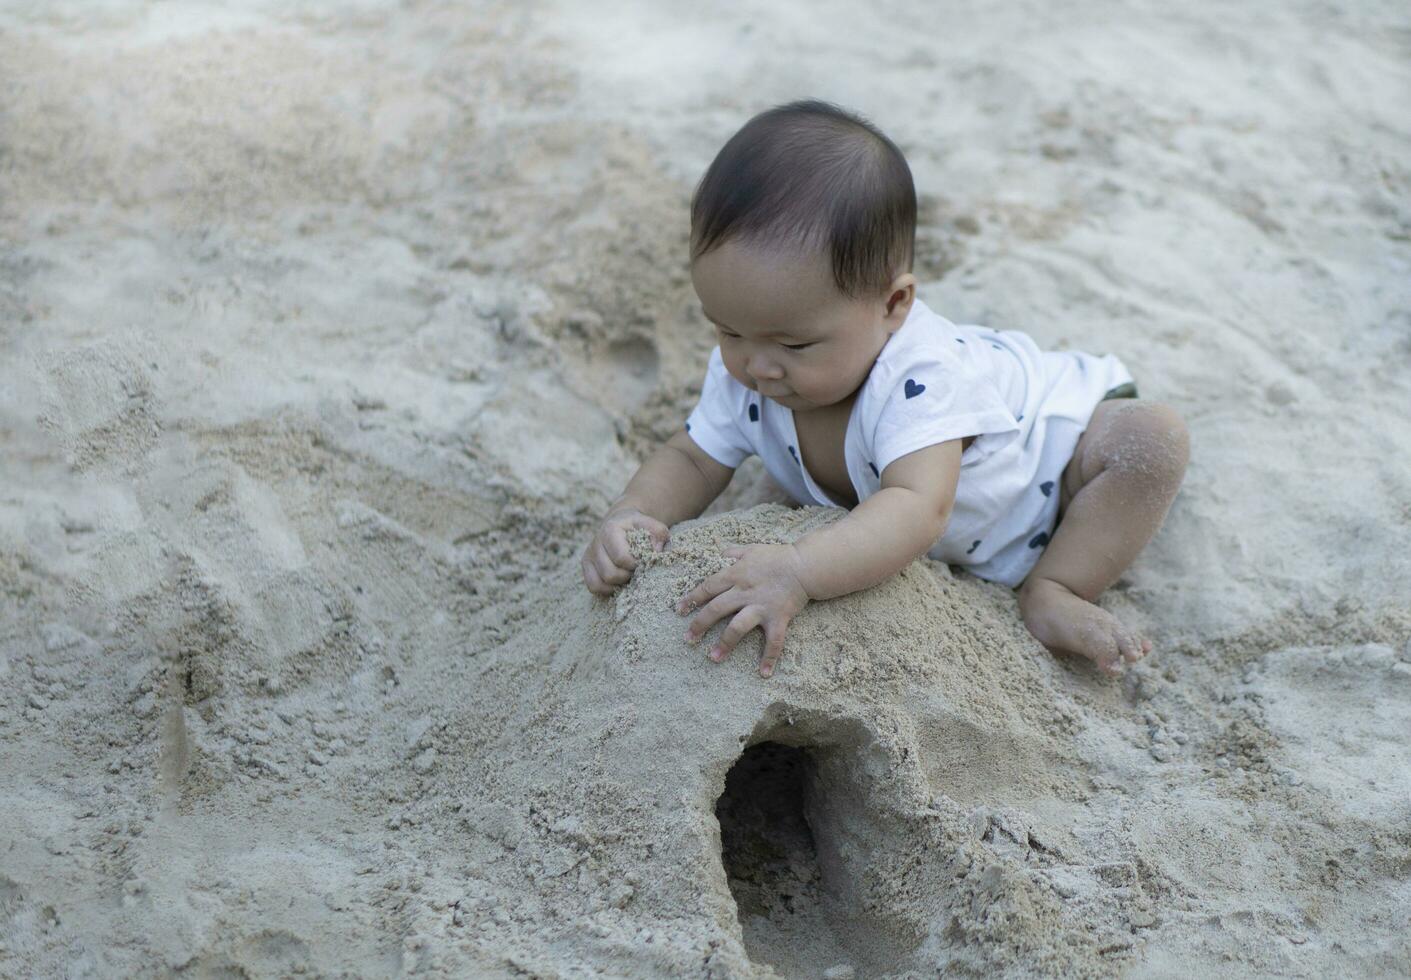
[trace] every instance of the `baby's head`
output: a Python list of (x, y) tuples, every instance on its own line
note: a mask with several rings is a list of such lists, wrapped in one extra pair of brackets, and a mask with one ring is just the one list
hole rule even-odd
[(914, 300), (913, 260), (917, 206), (913, 180), (905, 158), (892, 142), (868, 122), (831, 104), (810, 100), (781, 105), (755, 116), (723, 146), (699, 183), (691, 203), (691, 275), (706, 316), (716, 325), (723, 360), (732, 377), (798, 413), (838, 403), (861, 387), (889, 336), (903, 324)]

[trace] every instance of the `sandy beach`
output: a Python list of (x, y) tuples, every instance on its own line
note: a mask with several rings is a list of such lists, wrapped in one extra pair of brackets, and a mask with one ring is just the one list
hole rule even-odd
[[(1407, 976), (1411, 971), (1411, 20), (1404, 4), (1031, 3), (751, 4), (710, 12), (690, 3), (187, 3), (0, 0), (0, 977), (462, 977)], [(951, 321), (1026, 331), (1044, 348), (1118, 353), (1149, 399), (1174, 405), (1191, 428), (1192, 464), (1162, 531), (1100, 604), (1153, 639), (1154, 653), (1116, 679), (1045, 651), (1021, 624), (1014, 592), (923, 558), (880, 586), (805, 608), (772, 679), (757, 676), (758, 631), (722, 666), (687, 644), (672, 604), (739, 543), (790, 541), (844, 512), (787, 506), (752, 459), (701, 519), (682, 523), (611, 600), (588, 594), (578, 557), (638, 464), (694, 407), (713, 343), (686, 268), (690, 192), (721, 144), (758, 110), (814, 96), (864, 114), (905, 151), (919, 192), (918, 297)]]

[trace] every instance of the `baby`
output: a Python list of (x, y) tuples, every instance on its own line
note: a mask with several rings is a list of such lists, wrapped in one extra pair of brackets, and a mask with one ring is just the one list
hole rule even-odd
[(774, 481), (800, 503), (848, 508), (847, 517), (785, 545), (742, 545), (723, 552), (735, 562), (682, 596), (677, 613), (695, 612), (685, 637), (694, 644), (714, 623), (729, 619), (709, 658), (719, 663), (756, 626), (764, 633), (760, 674), (771, 676), (789, 624), (809, 602), (843, 595), (881, 582), (923, 554), (1019, 590), (1019, 610), (1028, 629), (1049, 651), (1083, 655), (1110, 674), (1150, 652), (1151, 642), (1094, 604), (1159, 529), (1185, 473), (1190, 443), (1184, 421), (1168, 406), (1139, 401), (1133, 379), (1116, 356), (1041, 351), (1025, 333), (955, 325), (919, 301), (912, 272), (917, 203), (909, 166), (895, 145), (868, 122), (826, 102), (802, 101), (776, 107), (751, 119), (719, 152), (697, 188), (691, 204), (691, 274), (695, 291), (717, 335), (699, 401), (683, 427), (645, 461), (607, 514), (581, 561), (585, 584), (594, 594), (609, 595), (633, 575), (626, 531), (642, 527), (664, 549), (671, 525), (700, 515), (723, 490), (744, 458), (757, 453)]

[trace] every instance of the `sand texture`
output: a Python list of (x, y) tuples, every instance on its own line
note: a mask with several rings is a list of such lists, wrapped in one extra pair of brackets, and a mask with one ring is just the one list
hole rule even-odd
[[(1411, 972), (1411, 24), (1404, 4), (1026, 3), (756, 5), (705, 15), (698, 4), (181, 3), (0, 2), (0, 977), (472, 977), (1403, 976)], [(1152, 637), (1154, 654), (1115, 681), (1043, 650), (1021, 625), (1013, 592), (923, 559), (877, 587), (805, 608), (772, 680), (757, 676), (758, 631), (716, 666), (670, 607), (737, 543), (790, 541), (843, 512), (785, 506), (753, 460), (719, 501), (654, 554), (640, 535), (635, 579), (609, 600), (584, 589), (577, 562), (607, 504), (694, 404), (713, 341), (686, 272), (689, 192), (722, 142), (754, 111), (809, 95), (867, 113), (907, 152), (920, 194), (919, 296), (950, 319), (1030, 332), (1042, 347), (1119, 353), (1148, 398), (1176, 406), (1192, 429), (1192, 466), (1164, 528), (1102, 604)]]

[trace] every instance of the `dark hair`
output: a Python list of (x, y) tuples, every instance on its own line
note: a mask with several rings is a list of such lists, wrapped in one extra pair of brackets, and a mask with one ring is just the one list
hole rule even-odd
[(731, 239), (762, 247), (796, 247), (805, 252), (828, 249), (836, 286), (851, 299), (882, 294), (898, 274), (912, 270), (917, 210), (915, 189), (909, 166), (897, 146), (868, 121), (835, 105), (817, 100), (803, 100), (777, 106), (752, 117), (720, 150), (699, 183), (691, 200), (690, 262)]

